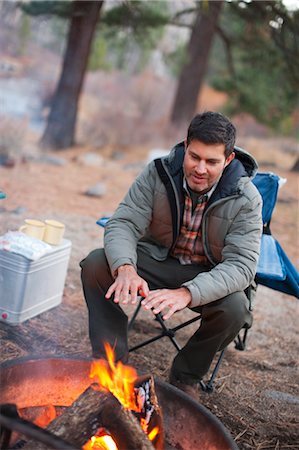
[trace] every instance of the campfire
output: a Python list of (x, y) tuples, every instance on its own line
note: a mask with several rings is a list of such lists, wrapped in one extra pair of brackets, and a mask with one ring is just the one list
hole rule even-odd
[[(99, 385), (93, 385), (94, 389), (104, 390), (111, 392), (118, 400), (123, 407), (132, 412), (132, 415), (126, 414), (125, 422), (129, 421), (128, 429), (132, 428), (131, 423), (134, 419), (134, 416), (139, 420), (140, 426), (150, 441), (155, 442), (155, 448), (162, 450), (163, 446), (162, 425), (161, 414), (154, 388), (154, 381), (152, 377), (138, 378), (137, 372), (133, 367), (125, 365), (120, 362), (115, 363), (115, 357), (114, 352), (109, 344), (105, 344), (107, 360), (104, 359), (92, 362), (90, 376)], [(100, 435), (93, 436), (89, 442), (83, 446), (83, 450), (92, 450), (100, 445), (106, 450), (119, 450), (113, 439), (110, 435), (105, 434), (104, 430), (100, 429)], [(109, 441), (109, 446), (105, 443)], [(155, 425), (158, 421), (159, 426)]]
[[(94, 361), (59, 358), (18, 361), (12, 364), (2, 365), (0, 393), (2, 403), (1, 408), (0, 421), (1, 429), (6, 431), (0, 439), (1, 449), (15, 449), (44, 450), (50, 448), (80, 450), (173, 450), (179, 448), (183, 450), (214, 450), (237, 449), (236, 445), (222, 424), (205, 408), (174, 387), (148, 376), (139, 376), (134, 368), (115, 361), (113, 349), (106, 344), (106, 359)], [(7, 406), (15, 406), (17, 416), (3, 414)]]
[[(151, 376), (139, 378), (135, 369), (120, 362), (115, 362), (115, 353), (109, 344), (105, 344), (106, 359), (92, 361), (89, 376), (92, 383), (62, 414), (56, 417), (56, 411), (53, 405), (48, 405), (34, 421), (36, 425), (45, 427), (55, 435), (83, 450), (124, 450), (131, 449), (150, 450), (155, 449), (160, 450), (164, 448), (163, 430), (161, 414), (154, 388), (154, 381)], [(47, 448), (44, 444), (31, 439), (22, 446), (23, 450), (30, 449), (41, 450)]]

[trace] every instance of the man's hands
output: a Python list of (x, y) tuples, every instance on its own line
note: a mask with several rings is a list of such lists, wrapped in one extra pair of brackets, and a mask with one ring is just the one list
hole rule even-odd
[(192, 299), (190, 291), (186, 287), (182, 287), (177, 289), (159, 289), (152, 291), (143, 299), (141, 303), (144, 308), (148, 310), (153, 308), (153, 312), (156, 314), (168, 309), (167, 313), (163, 315), (163, 319), (166, 320), (170, 318), (176, 311), (183, 309), (188, 306)]
[(134, 267), (130, 265), (123, 265), (118, 268), (117, 276), (114, 282), (110, 287), (105, 295), (106, 299), (110, 299), (113, 293), (114, 297), (113, 301), (116, 303), (128, 304), (129, 303), (136, 304), (138, 295), (144, 297), (141, 304), (147, 310), (152, 309), (155, 314), (168, 310), (162, 319), (168, 319), (177, 311), (185, 308), (191, 301), (191, 293), (187, 288), (183, 287), (176, 289), (159, 289), (150, 291), (147, 282), (138, 275)]
[(130, 265), (124, 265), (119, 267), (117, 272), (117, 276), (114, 282), (110, 287), (105, 295), (106, 299), (110, 299), (111, 296), (114, 292), (114, 302), (117, 303), (128, 304), (129, 302), (129, 293), (131, 298), (130, 303), (136, 304), (138, 295), (145, 297), (149, 294), (149, 290), (147, 282), (138, 275), (134, 267)]

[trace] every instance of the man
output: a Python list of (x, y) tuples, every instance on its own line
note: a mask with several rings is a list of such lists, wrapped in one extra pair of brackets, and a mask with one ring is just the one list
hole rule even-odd
[(103, 343), (106, 341), (115, 346), (116, 358), (125, 360), (128, 354), (127, 333), (127, 316), (119, 305), (136, 302), (139, 294), (143, 296), (142, 304), (145, 309), (161, 313), (166, 321), (178, 310), (191, 308), (201, 313), (202, 317), (200, 327), (174, 359), (170, 374), (170, 382), (190, 393), (194, 392), (207, 372), (216, 353), (232, 341), (246, 323), (249, 327), (252, 321), (248, 300), (244, 291), (251, 283), (255, 275), (262, 229), (261, 208), (261, 197), (251, 181), (257, 170), (257, 163), (249, 154), (235, 146), (235, 126), (221, 113), (205, 112), (194, 117), (189, 126), (186, 140), (173, 148), (169, 155), (151, 162), (138, 177), (106, 226), (104, 238), (104, 249), (95, 250), (81, 262), (83, 288), (89, 312), (89, 332), (94, 357), (104, 357)]

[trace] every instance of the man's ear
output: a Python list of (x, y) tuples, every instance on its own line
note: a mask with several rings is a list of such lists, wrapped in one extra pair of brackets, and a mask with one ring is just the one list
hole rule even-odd
[(231, 161), (235, 158), (235, 153), (233, 152), (226, 158), (225, 163), (225, 167), (229, 165)]
[(186, 152), (187, 146), (187, 139), (188, 138), (184, 139), (184, 149)]

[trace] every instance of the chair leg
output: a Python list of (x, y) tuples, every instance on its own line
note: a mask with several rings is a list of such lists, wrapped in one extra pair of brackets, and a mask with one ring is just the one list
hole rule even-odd
[(171, 329), (174, 333), (182, 328), (184, 328), (184, 327), (189, 325), (201, 319), (201, 315), (199, 313), (199, 315), (179, 325)]
[[(236, 350), (244, 351), (246, 347), (247, 337), (249, 327), (245, 325), (234, 340)], [(253, 303), (257, 288), (257, 285), (255, 281), (244, 291), (249, 301), (249, 311), (253, 311)], [(243, 331), (243, 337), (241, 337), (241, 331)]]
[(201, 382), (201, 387), (204, 391), (209, 393), (213, 392), (214, 386), (214, 380), (217, 375), (223, 358), (225, 353), (226, 348), (224, 348), (221, 352), (218, 359), (216, 364), (214, 368), (210, 378), (207, 383)]
[[(165, 336), (169, 338), (172, 343), (178, 352), (181, 348), (181, 347), (175, 338), (175, 330), (167, 328), (165, 324), (161, 314), (160, 313), (155, 315), (155, 318), (159, 323), (161, 327), (162, 331), (157, 335), (134, 346), (129, 349), (129, 353), (143, 347), (156, 341)], [(135, 318), (137, 314), (138, 314), (137, 308), (134, 314)], [(132, 325), (133, 323), (133, 317), (129, 324), (129, 327), (132, 321)], [(135, 314), (137, 311), (136, 315)]]
[[(129, 353), (143, 347), (154, 342), (159, 339), (165, 336), (169, 338), (172, 344), (173, 344), (177, 351), (181, 350), (181, 347), (175, 338), (176, 331), (183, 327), (192, 323), (201, 317), (196, 317), (190, 320), (185, 323), (181, 324), (176, 327), (172, 329), (166, 327), (164, 320), (161, 313), (157, 313), (159, 314), (155, 314), (155, 320), (157, 320), (163, 330), (157, 335), (130, 348)], [(138, 305), (134, 311), (133, 315), (128, 324), (128, 332), (132, 329), (137, 316), (141, 308), (141, 304), (142, 298), (140, 298)]]
[[(129, 347), (129, 352), (132, 352), (156, 341), (165, 336), (169, 338), (172, 344), (173, 344), (177, 351), (181, 351), (181, 347), (178, 343), (175, 338), (175, 333), (182, 328), (191, 324), (196, 321), (200, 320), (201, 316), (199, 315), (173, 328), (167, 328), (167, 327), (161, 313), (157, 313), (159, 314), (155, 314), (155, 320), (157, 320), (161, 327), (161, 332), (155, 336), (144, 341), (130, 348)], [(214, 386), (214, 381), (217, 375), (225, 353), (226, 348), (221, 351), (215, 366), (212, 372), (211, 376), (207, 382), (201, 381), (200, 383), (202, 390), (209, 393), (213, 392)], [(242, 339), (239, 334), (235, 340), (236, 349), (245, 350), (245, 345), (248, 329), (245, 329), (243, 337)], [(131, 319), (128, 325), (128, 330), (132, 330), (131, 329), (140, 310), (142, 298), (141, 298), (138, 305), (135, 310)]]
[(244, 351), (246, 347), (247, 337), (248, 332), (249, 328), (245, 328), (244, 330), (243, 337), (241, 337), (240, 332), (237, 336), (234, 341), (235, 345), (235, 347), (237, 350)]
[(181, 350), (181, 346), (180, 346), (175, 338), (175, 334), (176, 330), (167, 328), (165, 324), (164, 320), (161, 314), (162, 313), (159, 313), (155, 315), (156, 320), (158, 321), (163, 331), (162, 332), (162, 336), (167, 336), (170, 340), (176, 349), (179, 351)]
[(129, 348), (129, 352), (132, 352), (145, 346), (154, 342), (164, 336), (164, 334), (162, 333), (149, 339), (141, 343)]
[(139, 301), (139, 302), (133, 314), (133, 315), (128, 324), (128, 331), (130, 331), (134, 324), (136, 318), (141, 308), (141, 305), (142, 297)]

